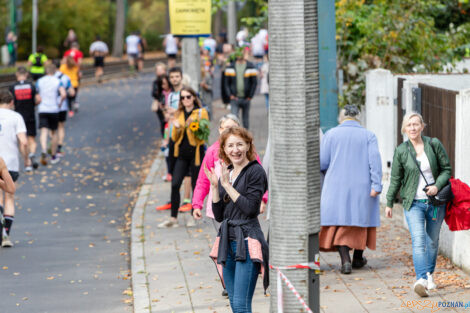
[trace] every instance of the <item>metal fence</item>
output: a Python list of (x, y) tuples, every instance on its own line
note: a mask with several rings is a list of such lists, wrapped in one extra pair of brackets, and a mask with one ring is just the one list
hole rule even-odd
[(423, 134), (430, 137), (437, 137), (443, 144), (449, 156), (452, 167), (452, 175), (454, 175), (455, 161), (455, 144), (456, 122), (456, 96), (459, 92), (444, 89), (420, 83), (418, 86), (421, 90), (421, 111), (424, 121), (427, 124)]

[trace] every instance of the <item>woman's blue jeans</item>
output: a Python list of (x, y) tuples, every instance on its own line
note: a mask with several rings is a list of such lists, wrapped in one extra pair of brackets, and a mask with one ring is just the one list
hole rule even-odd
[[(404, 210), (405, 215), (408, 225), (412, 240), (413, 260), (417, 280), (421, 278), (427, 279), (426, 273), (428, 272), (432, 274), (435, 268), (438, 251), (440, 229), (445, 215), (445, 205), (441, 206), (433, 206), (432, 204), (413, 201), (409, 211)], [(436, 207), (436, 213), (434, 212)]]
[(260, 268), (260, 263), (253, 263), (249, 255), (248, 246), (246, 242), (246, 261), (235, 261), (234, 258), (236, 251), (236, 241), (231, 241), (229, 253), (228, 253), (225, 267), (223, 269), (223, 276), (233, 313), (252, 313), (252, 300)]

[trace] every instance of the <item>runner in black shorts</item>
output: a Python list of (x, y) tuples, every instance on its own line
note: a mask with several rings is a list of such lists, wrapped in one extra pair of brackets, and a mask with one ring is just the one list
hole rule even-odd
[(95, 78), (99, 81), (97, 82), (101, 82), (101, 77), (104, 73), (104, 61), (105, 57), (109, 52), (108, 47), (101, 39), (99, 35), (95, 36), (95, 40), (91, 45), (89, 51), (90, 55), (94, 57), (94, 67), (96, 68), (95, 73)]
[(51, 131), (56, 131), (58, 127), (59, 119), (59, 113), (39, 113), (39, 128), (46, 128)]
[(25, 122), (27, 131), (28, 153), (28, 158), (25, 162), (25, 171), (29, 172), (38, 167), (38, 164), (35, 159), (36, 148), (37, 146), (35, 138), (37, 133), (37, 128), (35, 114), (35, 107), (40, 101), (40, 96), (37, 94), (36, 89), (33, 83), (27, 80), (28, 72), (25, 67), (18, 67), (16, 74), (17, 82), (9, 88), (14, 98), (15, 111), (21, 114)]

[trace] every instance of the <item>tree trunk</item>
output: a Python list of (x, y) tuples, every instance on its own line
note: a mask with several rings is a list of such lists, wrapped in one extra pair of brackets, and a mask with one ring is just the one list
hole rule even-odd
[(124, 0), (116, 0), (116, 18), (114, 35), (113, 46), (113, 50), (112, 55), (115, 57), (121, 57), (123, 54), (123, 41), (125, 26), (125, 9)]
[(228, 6), (227, 21), (227, 35), (228, 43), (233, 44), (235, 47), (236, 45), (237, 21), (237, 5), (236, 0), (229, 0)]
[[(269, 179), (271, 216), (270, 225), (270, 263), (274, 266), (284, 266), (313, 261), (311, 250), (309, 258), (309, 247), (318, 246), (318, 233), (320, 229), (320, 179), (319, 156), (319, 97), (317, 0), (269, 0), (270, 107), (269, 120), (269, 134), (271, 143)], [(314, 312), (319, 312), (318, 301), (318, 291), (319, 279), (312, 285), (313, 271), (296, 269), (283, 271), (296, 289)], [(284, 297), (284, 312), (303, 312), (302, 306), (291, 291), (282, 282)], [(276, 271), (270, 271), (271, 291), (271, 312), (277, 312), (277, 278)]]

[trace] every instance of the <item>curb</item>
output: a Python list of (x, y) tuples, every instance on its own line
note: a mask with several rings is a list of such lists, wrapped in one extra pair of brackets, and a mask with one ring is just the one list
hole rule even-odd
[(151, 313), (151, 306), (149, 288), (148, 275), (146, 269), (146, 265), (144, 241), (145, 221), (145, 209), (157, 171), (158, 171), (163, 161), (162, 155), (160, 152), (155, 159), (143, 185), (142, 186), (132, 214), (131, 243), (131, 264), (133, 300), (133, 313)]

